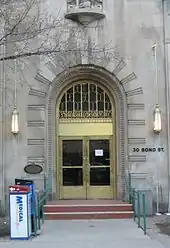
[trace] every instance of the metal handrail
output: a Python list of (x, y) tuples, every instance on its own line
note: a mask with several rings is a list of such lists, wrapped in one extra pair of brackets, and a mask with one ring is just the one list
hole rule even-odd
[(41, 229), (41, 219), (42, 221), (42, 225), (44, 222), (44, 206), (46, 203), (46, 202), (50, 188), (49, 185), (50, 187), (49, 179), (46, 178), (46, 176), (44, 176), (44, 190), (42, 192), (38, 192), (36, 196), (37, 206), (37, 208), (35, 207), (33, 215), (34, 232), (34, 236), (37, 236), (39, 230), (40, 231)]
[[(131, 175), (129, 172), (128, 177), (128, 181), (127, 183), (127, 178), (125, 175), (125, 181), (126, 187), (128, 190), (128, 199), (129, 203), (131, 203), (133, 207), (134, 215), (134, 220), (135, 222), (137, 217), (137, 221), (138, 227), (142, 229), (142, 231), (143, 229), (145, 236), (147, 232), (146, 213), (146, 197), (145, 193), (143, 193), (138, 190), (132, 188), (131, 183)], [(141, 200), (142, 202), (142, 214), (141, 211)], [(141, 220), (141, 219), (143, 219), (143, 224)], [(136, 205), (137, 202), (137, 207)]]

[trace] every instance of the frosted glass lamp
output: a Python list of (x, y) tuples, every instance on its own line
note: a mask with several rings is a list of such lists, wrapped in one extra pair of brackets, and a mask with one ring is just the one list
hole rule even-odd
[(160, 133), (162, 128), (161, 117), (161, 111), (159, 105), (156, 105), (154, 112), (154, 124), (153, 122), (154, 126), (153, 129), (155, 133), (159, 133), (158, 134)]
[(18, 134), (19, 132), (19, 114), (16, 108), (15, 107), (12, 113), (11, 129), (11, 130), (13, 134)]

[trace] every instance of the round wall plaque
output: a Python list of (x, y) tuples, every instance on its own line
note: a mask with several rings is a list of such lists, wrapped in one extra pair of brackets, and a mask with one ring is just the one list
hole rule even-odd
[(34, 163), (30, 163), (32, 164), (28, 164), (24, 167), (24, 171), (28, 174), (38, 174), (42, 172), (43, 171), (43, 167), (41, 165)]

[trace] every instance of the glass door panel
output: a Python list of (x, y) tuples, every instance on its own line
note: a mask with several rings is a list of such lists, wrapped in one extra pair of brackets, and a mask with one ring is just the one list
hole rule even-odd
[(109, 140), (90, 140), (89, 143), (89, 151), (90, 165), (93, 166), (105, 166), (110, 165), (110, 153)]
[(65, 139), (61, 141), (62, 156), (61, 166), (62, 174), (62, 181), (61, 194), (63, 199), (74, 199), (81, 198), (85, 199), (86, 197), (86, 190), (84, 184), (84, 141), (80, 139), (76, 140), (72, 139), (73, 140), (67, 139), (68, 140)]
[(82, 186), (83, 184), (83, 173), (81, 168), (63, 168), (63, 186)]
[(63, 166), (82, 166), (83, 164), (83, 140), (64, 140), (62, 141), (63, 161)]
[(109, 185), (110, 187), (110, 168), (90, 168), (90, 186), (104, 186)]

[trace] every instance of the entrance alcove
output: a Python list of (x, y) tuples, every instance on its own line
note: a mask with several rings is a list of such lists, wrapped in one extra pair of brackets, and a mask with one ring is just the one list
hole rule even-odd
[(123, 199), (125, 193), (124, 182), (123, 180), (128, 164), (126, 160), (127, 156), (127, 118), (126, 113), (127, 106), (125, 93), (123, 88), (118, 79), (111, 73), (105, 69), (94, 65), (81, 65), (70, 68), (58, 75), (54, 81), (48, 95), (48, 109), (47, 140), (48, 138), (47, 157), (48, 173), (51, 179), (51, 195), (53, 199)]

